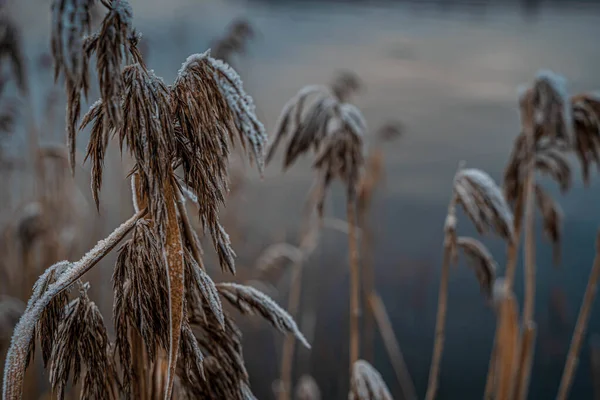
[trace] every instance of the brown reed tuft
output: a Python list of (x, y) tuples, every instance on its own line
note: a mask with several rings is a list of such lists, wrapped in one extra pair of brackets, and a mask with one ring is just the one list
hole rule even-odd
[(114, 350), (115, 356), (119, 361), (123, 375), (123, 387), (126, 394), (130, 393), (130, 388), (136, 384), (135, 380), (139, 378), (133, 374), (133, 365), (134, 357), (129, 331), (133, 328), (141, 338), (143, 342), (150, 361), (155, 361), (158, 348), (167, 349), (169, 340), (168, 294), (166, 274), (159, 241), (151, 227), (149, 221), (143, 220), (137, 223), (130, 239), (122, 245), (115, 267), (113, 275), (114, 305), (114, 323), (116, 335)]
[(571, 99), (574, 127), (574, 151), (581, 165), (584, 183), (589, 186), (590, 168), (594, 162), (599, 169), (600, 167), (600, 100), (596, 94), (581, 94), (572, 97)]
[(76, 383), (82, 378), (81, 399), (116, 399), (113, 387), (114, 371), (109, 355), (109, 341), (102, 317), (96, 305), (87, 296), (88, 283), (82, 285), (79, 296), (68, 304), (65, 310), (65, 315), (58, 328), (56, 340), (52, 348), (52, 355), (50, 367), (50, 381), (59, 399), (64, 399), (66, 386), (72, 373), (72, 381)]

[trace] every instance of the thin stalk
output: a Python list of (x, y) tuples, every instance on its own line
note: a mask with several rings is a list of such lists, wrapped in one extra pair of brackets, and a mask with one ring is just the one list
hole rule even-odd
[(396, 338), (387, 312), (385, 306), (380, 297), (376, 292), (371, 292), (368, 297), (369, 303), (383, 340), (402, 391), (404, 400), (417, 400), (416, 391), (414, 385), (400, 347)]
[[(534, 224), (535, 206), (535, 175), (534, 148), (532, 135), (528, 135), (528, 140), (529, 158), (527, 176), (525, 182), (525, 239), (524, 256), (525, 260), (524, 267), (525, 289), (524, 303), (522, 319), (522, 327), (534, 322), (536, 279), (535, 252), (535, 228)], [(520, 359), (522, 363), (518, 367), (518, 381), (517, 386), (520, 391), (526, 390), (529, 382), (535, 349), (533, 347), (528, 349), (522, 347)], [(531, 352), (531, 354), (526, 354), (526, 352)], [(522, 343), (526, 342), (522, 339)]]
[(363, 341), (363, 353), (362, 358), (369, 362), (373, 362), (374, 352), (373, 345), (374, 347), (375, 321), (373, 312), (367, 303), (369, 299), (370, 294), (374, 292), (375, 286), (375, 279), (373, 267), (372, 241), (371, 230), (368, 225), (367, 210), (363, 208), (359, 208), (358, 218), (361, 237), (361, 268), (364, 300)]
[(597, 290), (597, 283), (600, 276), (600, 231), (596, 240), (596, 254), (580, 310), (574, 331), (567, 358), (557, 397), (557, 400), (566, 400), (569, 393), (578, 363), (580, 350), (585, 336), (587, 326), (595, 297)]
[[(303, 263), (314, 250), (317, 241), (316, 238), (323, 226), (323, 221), (320, 217), (316, 229), (311, 224), (311, 216), (316, 197), (320, 189), (320, 185), (315, 182), (309, 192), (303, 213), (303, 222), (300, 235), (301, 239), (299, 247), (303, 254), (302, 259), (294, 263), (292, 270), (291, 285), (288, 300), (288, 313), (296, 320), (298, 319), (302, 288), (302, 283)], [(287, 400), (291, 399), (293, 366), (296, 340), (294, 335), (285, 335), (280, 365), (280, 385), (278, 396), (278, 400)]]
[[(529, 321), (525, 323), (525, 327), (522, 332), (521, 339), (519, 361), (519, 371), (530, 371), (532, 367), (536, 335), (537, 328), (535, 322)], [(515, 386), (513, 398), (517, 400), (525, 400), (528, 396), (530, 373), (525, 378), (518, 381)]]
[(360, 274), (359, 257), (357, 243), (355, 202), (353, 196), (347, 196), (347, 220), (349, 228), (349, 232), (348, 236), (349, 244), (350, 276), (350, 359), (349, 368), (351, 372), (354, 364), (359, 359), (360, 345), (360, 335), (359, 328), (360, 316)]
[[(280, 376), (281, 384), (280, 391), (278, 396), (279, 400), (288, 400), (291, 398), (292, 386), (292, 381), (293, 363), (296, 340), (294, 335), (286, 335), (284, 341), (282, 355)], [(302, 262), (294, 263), (292, 268), (291, 287), (288, 302), (288, 313), (296, 320), (300, 304), (302, 284)]]
[[(447, 304), (450, 266), (452, 255), (452, 236), (446, 230), (444, 240), (444, 245), (442, 266), (440, 280), (440, 286), (438, 296), (438, 303), (435, 332), (434, 345), (432, 361), (430, 368), (428, 386), (425, 398), (427, 400), (433, 400), (436, 396), (437, 391), (442, 357), (445, 338), (445, 324), (447, 312)], [(448, 218), (454, 218), (455, 211), (456, 197), (453, 195), (448, 208)]]

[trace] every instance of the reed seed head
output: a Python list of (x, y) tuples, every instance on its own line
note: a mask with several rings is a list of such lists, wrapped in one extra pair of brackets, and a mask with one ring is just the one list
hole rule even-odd
[(491, 300), (496, 277), (497, 265), (492, 255), (483, 243), (473, 238), (467, 237), (458, 237), (456, 244), (458, 248), (462, 250), (466, 257), (470, 266), (473, 270), (479, 282), (481, 290), (488, 300)]
[(457, 203), (461, 205), (468, 216), (481, 234), (491, 230), (504, 239), (508, 241), (512, 241), (514, 237), (512, 212), (508, 206), (501, 191), (490, 176), (478, 169), (460, 169), (457, 174), (454, 183), (454, 192), (456, 197)]
[(593, 94), (583, 94), (572, 97), (571, 101), (573, 113), (574, 127), (574, 142), (573, 146), (582, 168), (583, 179), (585, 184), (589, 186), (590, 168), (594, 162), (600, 170), (600, 96)]

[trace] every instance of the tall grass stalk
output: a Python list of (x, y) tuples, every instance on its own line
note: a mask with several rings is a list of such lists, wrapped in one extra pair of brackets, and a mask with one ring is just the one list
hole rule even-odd
[(589, 276), (587, 285), (572, 338), (558, 392), (557, 396), (557, 400), (566, 400), (568, 396), (579, 361), (579, 356), (584, 339), (597, 289), (597, 285), (600, 274), (600, 231), (596, 239), (596, 254), (592, 268)]

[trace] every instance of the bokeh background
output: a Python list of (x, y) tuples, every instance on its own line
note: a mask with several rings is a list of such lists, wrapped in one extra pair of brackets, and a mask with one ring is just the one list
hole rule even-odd
[[(385, 181), (378, 190), (369, 216), (373, 231), (376, 287), (383, 299), (419, 395), (424, 395), (432, 349), (444, 218), (454, 173), (460, 160), (466, 160), (468, 166), (482, 168), (499, 181), (518, 130), (517, 85), (530, 80), (541, 67), (566, 75), (571, 93), (600, 88), (600, 5), (597, 1), (437, 0), (418, 1), (234, 0), (131, 0), (135, 25), (140, 32), (147, 65), (170, 83), (187, 55), (203, 51), (221, 37), (232, 20), (243, 18), (251, 24), (254, 34), (233, 62), (257, 106), (257, 114), (271, 133), (283, 104), (306, 84), (328, 83), (338, 70), (351, 70), (361, 78), (364, 87), (355, 98), (372, 132), (390, 120), (402, 122), (403, 136), (385, 146)], [(537, 348), (529, 398), (545, 399), (554, 397), (594, 253), (594, 238), (600, 222), (600, 181), (594, 177), (585, 189), (576, 172), (574, 189), (562, 196), (551, 182), (544, 182), (562, 205), (565, 219), (561, 266), (553, 266), (551, 248), (538, 225)], [(347, 238), (336, 231), (327, 231), (306, 267), (299, 326), (314, 346), (311, 351), (298, 348), (294, 375), (310, 374), (316, 379), (324, 399), (343, 399), (347, 393), (348, 281)], [(280, 241), (295, 242), (302, 222), (302, 207), (313, 177), (309, 160), (303, 160), (284, 174), (277, 158), (262, 177), (249, 165), (237, 166), (236, 189), (222, 215), (238, 256), (238, 281), (256, 278), (255, 261), (269, 244)], [(440, 399), (478, 399), (483, 391), (495, 325), (494, 315), (483, 301), (472, 273), (462, 261), (451, 277), (446, 346), (441, 370)], [(48, 0), (5, 0), (3, 6), (21, 29), (34, 110), (43, 142), (63, 144), (65, 95), (61, 86), (53, 84), (49, 53), (50, 12)], [(127, 159), (114, 146), (109, 153), (98, 215), (89, 192), (89, 165), (77, 167), (76, 246), (72, 253), (77, 257), (131, 214)], [(259, 319), (236, 316), (243, 331), (245, 355), (254, 393), (261, 399), (273, 398), (273, 383), (278, 377), (282, 338)], [(4, 226), (20, 216), (32, 195), (24, 171), (2, 172), (0, 223)], [(600, 304), (596, 303), (572, 392), (572, 399), (594, 399), (592, 357), (595, 333), (600, 333)], [(109, 324), (112, 307), (111, 272), (114, 254), (90, 274), (91, 293)], [(3, 157), (14, 160), (27, 159), (26, 118), (22, 116), (11, 135), (0, 142)], [(396, 398), (401, 398), (400, 389), (378, 334), (373, 353), (367, 355), (384, 378)], [(327, 202), (327, 216), (338, 218), (346, 217), (342, 186), (335, 186)], [(270, 283), (273, 297), (282, 305), (287, 304), (289, 273)], [(505, 258), (501, 242), (485, 239), (502, 267)], [(5, 273), (0, 295), (13, 295)], [(521, 300), (522, 278), (519, 272), (516, 289)], [(474, 232), (467, 222), (458, 229), (469, 234)], [(84, 152), (86, 131), (78, 142)], [(231, 279), (216, 272), (217, 280)], [(36, 380), (42, 387), (47, 377)], [(90, 101), (99, 93), (93, 88)], [(211, 245), (205, 246), (210, 258)]]

